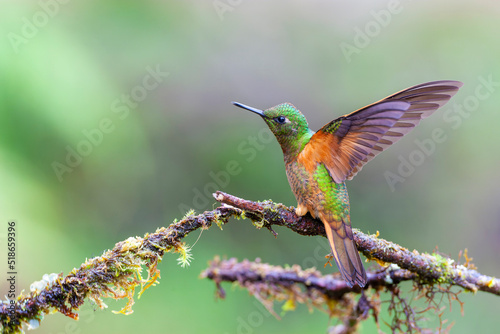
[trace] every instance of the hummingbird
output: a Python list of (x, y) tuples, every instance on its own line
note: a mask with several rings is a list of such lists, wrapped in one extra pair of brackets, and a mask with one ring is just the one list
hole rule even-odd
[(283, 153), (287, 178), (297, 201), (296, 214), (301, 217), (309, 213), (323, 222), (333, 257), (343, 278), (351, 289), (355, 284), (362, 288), (366, 285), (367, 277), (353, 238), (350, 217), (350, 204), (345, 181), (352, 179), (366, 163), (411, 131), (424, 118), (428, 117), (450, 100), (463, 84), (457, 81), (446, 80), (429, 82), (407, 88), (381, 100), (331, 121), (316, 132), (311, 130), (305, 117), (295, 106), (289, 103), (283, 103), (265, 110), (255, 108), (236, 102), (231, 102), (236, 106), (260, 115), (276, 138), (280, 145)]

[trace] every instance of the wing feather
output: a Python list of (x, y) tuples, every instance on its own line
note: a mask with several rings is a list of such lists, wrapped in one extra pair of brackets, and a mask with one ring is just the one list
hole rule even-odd
[(299, 159), (312, 163), (323, 162), (326, 166), (335, 182), (340, 183), (353, 178), (365, 164), (412, 130), (424, 118), (428, 117), (450, 100), (463, 84), (457, 81), (435, 81), (414, 86), (391, 95), (379, 101), (332, 121), (315, 133), (299, 155)]

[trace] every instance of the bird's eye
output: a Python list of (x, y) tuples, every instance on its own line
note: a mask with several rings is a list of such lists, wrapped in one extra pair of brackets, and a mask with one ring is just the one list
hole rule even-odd
[(280, 116), (276, 118), (276, 121), (281, 124), (284, 124), (286, 121), (286, 117), (282, 116)]

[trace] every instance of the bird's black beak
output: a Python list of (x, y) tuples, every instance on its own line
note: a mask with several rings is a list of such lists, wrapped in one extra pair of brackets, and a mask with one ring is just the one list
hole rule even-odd
[(262, 117), (266, 118), (266, 116), (262, 110), (251, 107), (238, 102), (232, 102), (232, 104), (243, 109), (245, 109), (255, 113), (261, 116)]

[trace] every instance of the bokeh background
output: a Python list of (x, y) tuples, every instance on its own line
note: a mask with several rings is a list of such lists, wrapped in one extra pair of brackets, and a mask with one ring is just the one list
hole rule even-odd
[[(454, 258), (466, 247), (482, 273), (500, 276), (500, 179), (499, 175), (500, 73), (500, 4), (495, 1), (216, 1), (10, 1), (2, 1), (0, 52), (0, 201), (1, 241), (5, 245), (6, 221), (16, 219), (18, 232), (18, 289), (26, 289), (45, 273), (66, 272), (130, 236), (141, 236), (182, 217), (188, 207), (200, 212), (214, 208), (215, 201), (207, 195), (216, 188), (251, 200), (271, 199), (295, 206), (285, 175), (280, 147), (271, 140), (262, 120), (229, 104), (233, 99), (263, 109), (288, 100), (305, 113), (313, 130), (333, 119), (411, 85), (448, 78), (465, 82), (463, 87), (450, 104), (425, 121), (416, 130), (371, 162), (349, 184), (353, 225), (365, 232), (380, 232), (382, 237), (410, 248), (429, 252), (436, 248)], [(145, 332), (196, 333), (323, 333), (336, 322), (325, 314), (302, 306), (278, 320), (268, 315), (246, 291), (226, 285), (227, 300), (214, 300), (214, 283), (197, 277), (215, 255), (254, 259), (278, 265), (293, 264), (323, 268), (326, 250), (323, 238), (299, 236), (285, 229), (277, 229), (278, 238), (246, 221), (233, 221), (221, 230), (214, 228), (204, 231), (193, 250), (194, 262), (185, 270), (176, 264), (176, 255), (166, 255), (160, 266), (161, 284), (148, 290), (136, 303), (130, 317), (111, 313), (124, 305), (124, 301), (104, 300), (110, 307), (103, 312), (85, 304), (78, 323), (59, 314), (47, 316), (36, 333), (130, 333)], [(456, 303), (443, 316), (455, 323), (452, 333), (494, 333), (498, 325), (499, 299), (481, 292), (476, 295), (463, 293), (464, 317)], [(398, 174), (398, 165), (411, 159), (418, 165), (391, 188), (386, 180), (387, 172)], [(429, 142), (435, 129), (441, 129), (445, 138), (424, 156), (416, 142)], [(237, 172), (227, 178), (222, 177), (229, 161), (237, 162)], [(371, 320), (362, 325), (364, 334), (377, 332)], [(185, 240), (192, 245), (200, 234), (196, 232)], [(7, 294), (7, 284), (1, 279), (0, 295)], [(74, 150), (82, 152), (81, 159), (67, 157)], [(0, 268), (5, 274), (6, 254)], [(89, 147), (86, 134), (95, 141)]]

